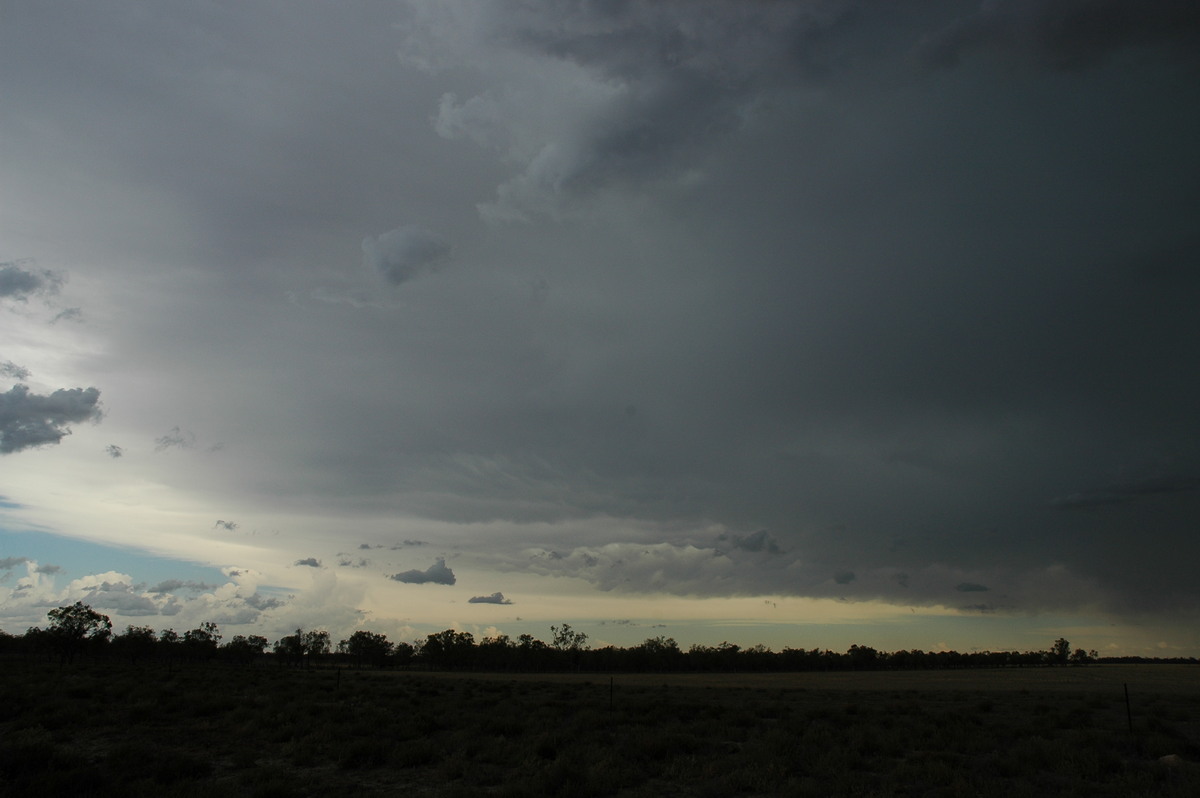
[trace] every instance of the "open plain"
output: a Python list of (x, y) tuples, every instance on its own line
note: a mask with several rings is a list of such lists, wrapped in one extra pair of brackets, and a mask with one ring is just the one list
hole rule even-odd
[(0, 777), (13, 794), (133, 796), (495, 795), (499, 796), (966, 795), (1190, 796), (1200, 792), (1200, 671), (1186, 665), (1122, 665), (935, 672), (856, 672), (777, 674), (490, 674), (216, 665), (133, 666), (96, 662), (64, 667), (23, 659), (0, 660)]

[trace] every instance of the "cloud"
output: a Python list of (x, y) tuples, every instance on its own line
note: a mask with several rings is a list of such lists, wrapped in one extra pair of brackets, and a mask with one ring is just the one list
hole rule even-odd
[(111, 459), (119, 459), (124, 455), (124, 451), (122, 447), (114, 444), (111, 444), (105, 447), (105, 452)]
[(92, 387), (87, 388), (59, 389), (48, 395), (32, 394), (25, 385), (16, 385), (4, 394), (0, 394), (0, 453), (8, 454), (29, 448), (58, 443), (70, 432), (69, 424), (98, 419), (102, 416), (99, 404), (100, 391)]
[(436, 270), (449, 259), (451, 251), (450, 243), (438, 234), (419, 226), (406, 225), (374, 237), (363, 238), (362, 247), (366, 267), (379, 273), (390, 283), (398, 285), (422, 273)]
[(77, 307), (70, 307), (59, 311), (50, 321), (51, 324), (56, 324), (60, 321), (73, 321), (75, 322), (82, 321), (83, 315), (81, 308)]
[(235, 531), (239, 525), (235, 522), (222, 520), (218, 519), (214, 524), (214, 528), (221, 528), (227, 531)]
[(294, 565), (299, 566), (305, 566), (315, 568), (320, 568), (321, 565), (320, 561), (312, 557), (296, 560)]
[(19, 381), (25, 381), (32, 375), (29, 369), (18, 365), (10, 361), (4, 361), (0, 363), (0, 376), (7, 377)]
[(749, 535), (727, 534), (721, 535), (717, 540), (730, 540), (735, 548), (750, 552), (765, 552), (769, 554), (778, 554), (782, 553), (777, 543), (766, 530), (760, 530)]
[(194, 591), (204, 591), (213, 590), (220, 586), (212, 584), (190, 580), (169, 579), (158, 583), (154, 586), (147, 589), (146, 593), (157, 594), (168, 593), (183, 589)]
[(50, 575), (58, 573), (62, 571), (62, 566), (51, 564), (45, 564), (43, 565), (39, 565), (33, 570), (37, 573)]
[(486, 604), (509, 605), (514, 603), (512, 600), (505, 598), (501, 592), (497, 592), (490, 595), (484, 596), (475, 596), (468, 599), (468, 603), (477, 604)]
[(15, 567), (26, 563), (30, 561), (28, 557), (8, 557), (4, 558), (0, 558), (0, 570), (10, 570)]
[(34, 271), (23, 268), (24, 264), (31, 262), (27, 259), (0, 263), (0, 298), (14, 299), (18, 301), (25, 301), (29, 296), (56, 293), (61, 285), (62, 279), (51, 271)]
[(990, 589), (986, 586), (981, 584), (969, 582), (962, 582), (957, 585), (955, 589), (960, 592), (985, 592)]
[(456, 584), (456, 578), (452, 570), (446, 566), (444, 558), (438, 558), (436, 562), (424, 571), (414, 569), (391, 575), (387, 578), (400, 582), (410, 584), (423, 584), (427, 583), (447, 585), (452, 585)]
[(186, 449), (191, 449), (196, 447), (196, 437), (194, 433), (175, 426), (171, 430), (155, 439), (155, 451), (161, 452), (171, 448)]
[(1117, 50), (1131, 46), (1164, 44), (1174, 46), (1177, 53), (1194, 56), (1200, 46), (1200, 6), (1189, 0), (1140, 0), (1136, 3), (1117, 0), (991, 0), (979, 4), (979, 9), (925, 39), (919, 50), (924, 61), (933, 66), (953, 66), (974, 50), (991, 49), (1018, 53), (1041, 65), (1061, 69), (1076, 69), (1096, 65)]
[(502, 88), (461, 99), (451, 92), (443, 95), (434, 124), (438, 134), (498, 150), (524, 170), (498, 188), (496, 201), (479, 206), (484, 217), (493, 221), (528, 221), (533, 214), (556, 213), (562, 203), (608, 186), (665, 178), (674, 181), (702, 160), (701, 148), (741, 127), (764, 92), (825, 70), (823, 40), (851, 8), (846, 2), (782, 3), (684, 2), (562, 3), (553, 1), (480, 3), (414, 1), (401, 58), (427, 71), (466, 65), (498, 72)]
[(852, 582), (856, 579), (856, 574), (852, 571), (844, 571), (835, 574), (834, 579), (835, 583), (842, 585), (850, 584)]
[(1049, 506), (1066, 509), (1123, 504), (1152, 496), (1187, 493), (1200, 489), (1200, 478), (1188, 475), (1170, 475), (1144, 478), (1102, 488), (1066, 495), (1052, 499)]

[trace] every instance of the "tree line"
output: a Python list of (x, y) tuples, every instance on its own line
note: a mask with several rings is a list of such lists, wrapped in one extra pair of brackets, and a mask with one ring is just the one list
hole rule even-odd
[(130, 625), (114, 635), (110, 618), (81, 602), (49, 610), (47, 628), (31, 627), (20, 637), (0, 632), (0, 652), (47, 656), (66, 664), (81, 658), (125, 659), (132, 663), (148, 661), (221, 661), (245, 665), (268, 661), (289, 667), (336, 666), (413, 669), (533, 672), (576, 671), (603, 672), (791, 672), (795, 671), (951, 669), (1083, 665), (1103, 660), (1094, 652), (1075, 647), (1060, 637), (1045, 651), (881, 651), (869, 646), (853, 645), (845, 652), (787, 647), (778, 652), (760, 644), (746, 648), (727, 642), (714, 646), (696, 644), (685, 650), (671, 637), (656, 636), (630, 647), (590, 647), (588, 635), (566, 624), (552, 627), (549, 643), (524, 633), (514, 639), (502, 634), (476, 640), (472, 633), (448, 629), (411, 642), (389, 640), (386, 635), (360, 629), (334, 645), (327, 630), (298, 630), (273, 642), (260, 635), (236, 635), (225, 641), (216, 623), (206, 622), (181, 634), (170, 628), (159, 633), (147, 626)]

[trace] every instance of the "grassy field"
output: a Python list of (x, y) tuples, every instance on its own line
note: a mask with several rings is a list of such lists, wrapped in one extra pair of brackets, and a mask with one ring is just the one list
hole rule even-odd
[[(671, 796), (785, 795), (1010, 796), (1036, 795), (1189, 796), (1200, 794), (1200, 668), (1164, 665), (941, 672), (675, 675), (569, 675), (417, 673), (213, 667), (129, 667), (96, 662), (62, 669), (25, 660), (0, 661), (0, 784), (12, 794), (127, 796), (322, 796), (326, 795)], [(1128, 683), (1134, 728), (1130, 733), (1124, 691)]]

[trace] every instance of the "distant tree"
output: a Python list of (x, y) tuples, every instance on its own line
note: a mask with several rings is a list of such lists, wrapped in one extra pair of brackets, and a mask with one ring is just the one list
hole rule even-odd
[(572, 629), (570, 625), (565, 623), (560, 627), (551, 626), (553, 648), (559, 652), (563, 663), (560, 667), (568, 667), (573, 670), (579, 670), (582, 652), (588, 649), (588, 635)]
[(135, 663), (141, 659), (152, 656), (158, 644), (158, 638), (154, 630), (148, 626), (138, 626), (128, 625), (124, 631), (113, 637), (111, 643), (113, 650), (121, 655), (129, 658), (131, 663)]
[(1097, 652), (1093, 651), (1090, 652), (1078, 647), (1070, 656), (1070, 662), (1074, 665), (1084, 665), (1095, 661), (1098, 657)]
[(416, 654), (417, 650), (413, 644), (406, 642), (397, 642), (393, 647), (391, 658), (394, 664), (399, 667), (406, 668), (410, 665)]
[(311, 661), (320, 656), (330, 653), (331, 649), (331, 644), (329, 632), (322, 630), (311, 630), (302, 634), (302, 644), (305, 656)]
[(301, 664), (305, 653), (303, 639), (304, 634), (301, 629), (297, 629), (295, 634), (286, 636), (276, 641), (273, 646), (274, 653), (280, 663), (297, 665)]
[(660, 636), (646, 639), (643, 643), (632, 650), (635, 666), (638, 670), (667, 671), (676, 670), (682, 658), (683, 654), (674, 638)]
[(392, 644), (385, 635), (374, 633), (364, 630), (357, 630), (350, 637), (339, 642), (338, 651), (351, 657), (358, 668), (367, 663), (379, 668), (386, 665), (393, 648)]
[(183, 649), (188, 657), (196, 659), (211, 659), (216, 655), (221, 637), (216, 623), (206, 621), (201, 623), (197, 628), (186, 631), (183, 636)]
[(458, 632), (452, 629), (448, 629), (441, 632), (428, 635), (421, 649), (421, 657), (432, 666), (451, 670), (470, 666), (475, 647), (473, 635), (468, 632)]
[(573, 630), (570, 625), (565, 623), (560, 627), (551, 626), (552, 635), (552, 644), (555, 649), (562, 651), (579, 651), (588, 649), (588, 634)]
[(1070, 643), (1064, 638), (1060, 637), (1054, 641), (1053, 645), (1048, 653), (1050, 662), (1057, 664), (1064, 664), (1068, 662), (1071, 652)]
[(112, 625), (109, 617), (95, 611), (89, 606), (77, 601), (75, 604), (50, 610), (47, 614), (50, 621), (49, 632), (64, 661), (71, 662), (82, 648), (89, 643), (105, 643), (111, 634)]
[(252, 635), (248, 636), (236, 635), (219, 649), (221, 656), (233, 662), (241, 664), (247, 664), (263, 654), (268, 645), (268, 639), (259, 635)]

